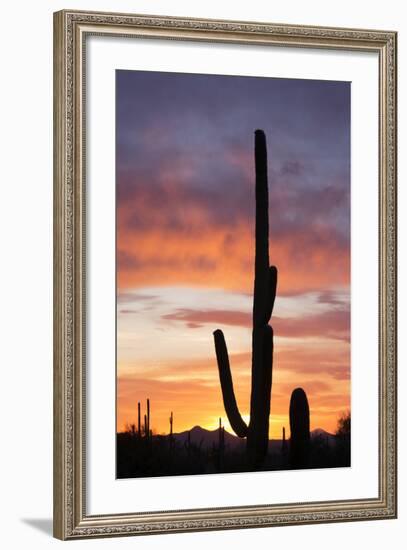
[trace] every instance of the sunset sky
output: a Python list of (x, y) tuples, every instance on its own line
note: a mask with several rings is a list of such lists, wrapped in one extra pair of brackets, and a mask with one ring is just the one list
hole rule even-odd
[(117, 430), (136, 421), (137, 402), (151, 401), (151, 428), (157, 433), (168, 433), (170, 411), (174, 412), (174, 433), (200, 425), (214, 430), (220, 416), (229, 430), (222, 400), (212, 333), (217, 327), (225, 331), (237, 400), (242, 416), (248, 421), (251, 373), (251, 322), (254, 261), (254, 130), (261, 127), (267, 135), (269, 168), (270, 261), (279, 268), (279, 277), (275, 307), (270, 324), (274, 327), (274, 360), (269, 437), (280, 438), (283, 425), (289, 434), (288, 410), (291, 391), (301, 385), (310, 399), (311, 427), (334, 432), (339, 414), (350, 409), (350, 83), (342, 82), (129, 71), (116, 72), (117, 256)]

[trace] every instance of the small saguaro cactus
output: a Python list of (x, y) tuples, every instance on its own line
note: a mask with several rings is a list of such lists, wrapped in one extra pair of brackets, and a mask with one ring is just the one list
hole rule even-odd
[(169, 417), (170, 429), (170, 436), (174, 435), (173, 434), (173, 413), (171, 410), (170, 419)]
[(222, 420), (223, 419), (219, 418), (218, 441), (218, 445), (221, 455), (224, 451), (225, 439), (225, 429), (223, 425), (222, 427)]
[(223, 447), (224, 441), (224, 428), (222, 425), (222, 419), (223, 418), (219, 417), (219, 426), (218, 431), (219, 447), (220, 449)]
[(277, 267), (269, 265), (269, 231), (268, 208), (267, 158), (266, 139), (263, 130), (255, 130), (255, 173), (256, 177), (255, 188), (256, 210), (255, 233), (255, 268), (253, 310), (252, 351), (252, 371), (250, 413), (250, 421), (247, 426), (240, 413), (236, 402), (227, 348), (223, 332), (219, 329), (214, 332), (215, 347), (224, 405), (229, 422), (236, 435), (242, 438), (247, 438), (247, 446), (248, 460), (251, 467), (255, 468), (261, 465), (267, 455), (269, 435), (269, 423), (272, 377), (273, 355), (273, 330), (269, 323), (273, 309), (276, 294), (277, 280)]
[(138, 436), (140, 439), (142, 434), (141, 431), (141, 405), (139, 401), (138, 404)]
[(290, 429), (291, 433), (290, 440), (290, 464), (292, 468), (303, 468), (307, 467), (309, 461), (310, 443), (310, 417), (308, 400), (305, 391), (301, 388), (296, 388), (291, 395), (289, 412), (290, 420)]
[(149, 436), (150, 432), (150, 401), (147, 397), (147, 433)]
[(171, 411), (169, 419), (170, 428), (169, 437), (169, 443), (170, 451), (172, 451), (173, 445), (173, 412)]
[(223, 426), (222, 425), (222, 420), (220, 416), (219, 418), (218, 439), (218, 471), (221, 471), (223, 467), (223, 463), (225, 446), (225, 431)]
[(283, 459), (285, 459), (287, 454), (287, 447), (286, 434), (285, 427), (283, 427), (282, 430), (282, 443), (281, 452)]

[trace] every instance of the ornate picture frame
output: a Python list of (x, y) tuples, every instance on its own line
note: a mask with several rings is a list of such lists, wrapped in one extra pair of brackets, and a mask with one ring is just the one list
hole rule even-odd
[[(314, 27), (263, 23), (88, 12), (64, 10), (54, 14), (54, 536), (60, 539), (67, 539), (258, 527), (299, 524), (396, 518), (397, 511), (396, 388), (396, 162), (396, 87), (397, 33), (388, 31)], [(377, 493), (375, 497), (303, 502), (263, 503), (223, 507), (216, 504), (192, 509), (112, 511), (106, 514), (93, 514), (88, 511), (87, 479), (89, 463), (87, 459), (87, 404), (89, 384), (86, 367), (87, 319), (87, 233), (86, 216), (90, 198), (86, 192), (87, 168), (86, 102), (87, 40), (94, 35), (120, 39), (153, 39), (167, 43), (171, 41), (215, 44), (237, 44), (249, 47), (287, 48), (369, 53), (377, 57), (379, 112), (377, 145), (378, 149), (378, 258), (377, 265), (379, 286), (377, 294), (372, 300), (378, 303), (377, 373), (378, 403)]]

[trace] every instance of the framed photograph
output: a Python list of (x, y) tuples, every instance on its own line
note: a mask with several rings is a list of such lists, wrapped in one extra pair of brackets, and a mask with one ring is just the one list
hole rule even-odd
[(396, 32), (387, 31), (314, 27), (61, 10), (54, 15), (54, 532), (61, 539), (396, 518)]

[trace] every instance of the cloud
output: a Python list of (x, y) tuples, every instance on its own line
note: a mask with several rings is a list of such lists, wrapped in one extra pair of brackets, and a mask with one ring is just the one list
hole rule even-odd
[(343, 293), (339, 293), (335, 291), (331, 290), (327, 290), (320, 293), (318, 297), (318, 302), (321, 304), (325, 304), (333, 306), (337, 306), (344, 309), (349, 309), (349, 294), (343, 295)]
[[(309, 337), (328, 338), (350, 341), (350, 311), (346, 310), (335, 310), (325, 311), (321, 313), (297, 317), (279, 317), (273, 316), (271, 320), (275, 336), (289, 338), (305, 338)], [(188, 324), (192, 323), (194, 329), (203, 324), (208, 324), (215, 328), (222, 325), (237, 326), (252, 328), (252, 314), (247, 312), (228, 310), (198, 310), (183, 308), (168, 314), (162, 315), (162, 319), (166, 321), (180, 321)]]
[(276, 348), (275, 352), (277, 371), (283, 377), (289, 373), (294, 374), (301, 380), (305, 377), (310, 377), (314, 378), (317, 376), (324, 380), (331, 378), (337, 381), (350, 381), (350, 348), (349, 343), (343, 341), (339, 341), (326, 346), (319, 345), (307, 346), (304, 345), (300, 346), (296, 345)]
[(158, 301), (160, 296), (149, 294), (144, 294), (132, 292), (118, 292), (117, 297), (117, 303), (130, 303), (150, 301)]
[(162, 316), (161, 318), (167, 321), (180, 321), (193, 324), (198, 326), (202, 326), (202, 324), (227, 325), (249, 327), (252, 325), (252, 315), (245, 312), (222, 310), (198, 310), (183, 308)]
[[(196, 424), (205, 426), (221, 417), (226, 420), (215, 357), (197, 361), (175, 362), (146, 375), (140, 366), (133, 375), (119, 376), (117, 393), (118, 407), (118, 426), (124, 426), (126, 422), (134, 421), (136, 417), (137, 402), (141, 401), (144, 408), (146, 399), (150, 398), (153, 429), (160, 431), (167, 431), (169, 412), (174, 410), (178, 430), (187, 429)], [(271, 421), (279, 420), (275, 428), (277, 432), (281, 430), (280, 424), (288, 426), (288, 412), (290, 395), (294, 387), (302, 386), (307, 393), (311, 410), (311, 421), (313, 426), (333, 430), (340, 412), (349, 407), (349, 377), (337, 377), (337, 367), (328, 367), (320, 356), (321, 364), (306, 364), (306, 358), (302, 357), (302, 364), (292, 364), (288, 371), (282, 356), (278, 354), (275, 358), (273, 377), (271, 409)], [(237, 401), (242, 414), (249, 415), (251, 376), (251, 353), (245, 354), (232, 354), (230, 358)], [(325, 380), (318, 380), (322, 375)], [(332, 353), (330, 359), (334, 361)]]
[(283, 176), (288, 175), (293, 176), (291, 175), (297, 176), (301, 175), (304, 171), (305, 167), (304, 164), (299, 161), (293, 161), (287, 160), (282, 164), (281, 169), (281, 173)]
[(117, 196), (118, 282), (120, 288), (141, 286), (146, 283), (205, 285), (246, 290), (252, 286), (254, 215), (254, 175), (253, 130), (259, 125), (266, 130), (269, 153), (270, 249), (271, 261), (281, 269), (280, 291), (285, 294), (349, 283), (350, 127), (350, 83), (210, 75), (197, 75), (120, 71), (117, 75)]
[[(128, 174), (124, 179), (125, 196), (121, 198), (119, 193), (117, 218), (118, 256), (118, 284), (121, 289), (152, 284), (187, 284), (218, 287), (247, 291), (252, 285), (254, 253), (254, 184), (233, 186), (234, 177), (221, 182), (215, 186), (208, 183), (205, 187), (178, 179), (178, 172), (169, 163), (168, 168), (159, 168), (146, 180)], [(279, 292), (286, 294), (349, 284), (350, 273), (348, 208), (349, 204), (348, 190), (329, 185), (319, 189), (293, 189), (279, 183), (272, 186), (270, 193), (270, 261), (279, 267)], [(160, 176), (162, 170), (169, 174)]]
[(350, 342), (350, 315), (349, 311), (339, 311), (333, 310), (319, 314), (296, 318), (274, 318), (272, 322), (274, 327), (275, 335), (291, 338), (316, 337), (337, 339)]
[[(332, 384), (327, 382), (311, 379), (299, 384), (304, 389), (307, 394), (314, 394), (318, 393), (319, 395), (324, 394), (332, 394)], [(284, 395), (290, 395), (295, 388), (291, 382), (289, 383), (283, 383), (279, 384), (279, 391)]]
[[(213, 354), (199, 359), (190, 358), (186, 356), (177, 360), (163, 360), (157, 363), (135, 362), (126, 366), (118, 365), (118, 426), (135, 420), (137, 400), (143, 403), (148, 397), (151, 402), (153, 428), (163, 431), (167, 430), (169, 413), (172, 409), (177, 419), (177, 429), (189, 429), (193, 424), (209, 425), (221, 416), (225, 419), (225, 414), (219, 380), (214, 347)], [(281, 430), (281, 425), (288, 425), (288, 412), (290, 395), (294, 387), (302, 386), (307, 393), (311, 409), (311, 420), (313, 427), (322, 427), (328, 430), (334, 430), (339, 413), (349, 407), (350, 355), (350, 347), (346, 342), (329, 340), (324, 344), (312, 342), (308, 345), (290, 344), (285, 339), (285, 345), (275, 349), (274, 359), (271, 413), (272, 424), (276, 434)], [(237, 401), (242, 414), (249, 414), (251, 379), (251, 350), (244, 352), (230, 354), (230, 361)]]
[[(186, 285), (228, 289), (244, 292), (251, 292), (253, 283), (253, 268), (254, 246), (251, 228), (242, 226), (235, 233), (228, 230), (218, 230), (214, 227), (202, 228), (202, 237), (187, 232), (178, 234), (172, 231), (163, 231), (153, 227), (142, 234), (130, 233), (121, 236), (120, 246), (129, 250), (124, 262), (119, 258), (118, 283), (120, 290), (145, 286)], [(273, 242), (270, 247), (271, 262), (279, 268), (278, 294), (286, 295), (297, 294), (330, 286), (345, 286), (349, 284), (349, 252), (338, 247), (329, 235), (322, 232), (317, 235), (298, 235)]]
[(200, 328), (203, 326), (197, 323), (191, 322), (187, 322), (187, 324), (188, 328), (193, 328), (191, 329)]

